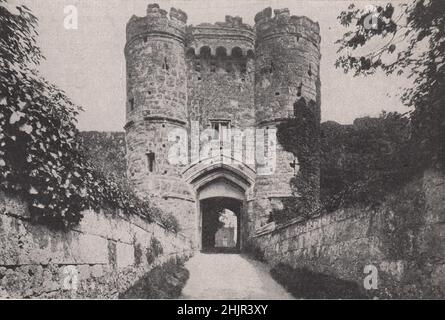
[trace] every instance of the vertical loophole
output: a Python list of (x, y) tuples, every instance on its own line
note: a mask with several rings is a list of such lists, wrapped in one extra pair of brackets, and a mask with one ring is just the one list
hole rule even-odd
[(301, 82), (297, 89), (297, 95), (299, 98), (302, 94), (302, 84)]
[(169, 66), (167, 60), (166, 56), (165, 58), (164, 56), (164, 62), (162, 68), (167, 71), (169, 70)]
[(150, 173), (154, 172), (155, 162), (155, 154), (154, 152), (150, 152), (146, 154), (147, 158), (147, 168)]

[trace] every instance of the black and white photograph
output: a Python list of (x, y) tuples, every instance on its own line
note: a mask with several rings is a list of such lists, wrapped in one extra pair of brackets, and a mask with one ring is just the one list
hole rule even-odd
[(169, 300), (171, 314), (179, 318), (248, 317), (269, 318), (276, 312), (275, 304), (283, 300), (292, 307), (304, 300), (445, 300), (445, 0), (0, 0), (0, 300)]

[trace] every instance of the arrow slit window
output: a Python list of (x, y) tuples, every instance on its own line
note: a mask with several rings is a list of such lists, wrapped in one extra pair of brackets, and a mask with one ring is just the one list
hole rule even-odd
[(153, 173), (155, 169), (155, 153), (153, 152), (149, 152), (146, 154), (147, 158), (147, 166), (148, 172)]

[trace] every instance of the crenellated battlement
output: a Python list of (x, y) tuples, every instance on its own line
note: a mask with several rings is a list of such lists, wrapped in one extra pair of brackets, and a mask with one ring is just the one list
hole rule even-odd
[[(203, 46), (195, 53), (195, 48), (189, 48), (186, 53), (186, 59), (190, 68), (189, 72), (195, 74), (215, 73), (222, 74), (237, 74), (245, 75), (249, 72), (249, 63), (252, 67), (254, 63), (254, 50), (249, 50), (244, 53), (240, 47), (229, 48), (229, 49), (221, 46), (217, 47), (213, 55), (211, 48), (207, 46)], [(252, 71), (251, 66), (250, 71)]]
[(318, 22), (315, 22), (305, 16), (300, 16), (290, 15), (289, 8), (277, 9), (273, 10), (273, 16), (272, 13), (272, 8), (269, 7), (256, 14), (255, 19), (255, 28), (258, 41), (260, 41), (268, 38), (287, 34), (291, 35), (295, 35), (298, 37), (304, 37), (318, 46), (320, 42), (320, 28)]
[(187, 14), (179, 9), (171, 8), (169, 12), (163, 9), (157, 4), (148, 4), (145, 17), (132, 16), (127, 25), (127, 44), (139, 37), (152, 35), (172, 38), (184, 43), (187, 48), (192, 48), (198, 55), (202, 47), (209, 47), (212, 55), (216, 55), (217, 48), (221, 46), (225, 47), (228, 53), (234, 47), (240, 47), (245, 57), (255, 46), (255, 41), (262, 41), (272, 37), (288, 35), (304, 38), (318, 46), (320, 42), (320, 31), (319, 24), (304, 16), (290, 15), (289, 8), (277, 9), (273, 10), (269, 7), (256, 14), (254, 27), (244, 23), (241, 17), (227, 15), (224, 22), (204, 23), (194, 26), (187, 26)]
[(247, 24), (243, 23), (242, 17), (236, 16), (235, 17), (228, 15), (225, 16), (225, 21), (223, 22), (217, 22), (213, 24), (209, 23), (202, 23), (196, 26), (198, 27), (196, 28), (203, 27), (225, 28), (227, 28), (238, 29), (250, 31), (251, 31), (252, 34), (254, 31), (253, 27)]
[(193, 50), (197, 55), (199, 55), (208, 48), (211, 56), (216, 56), (220, 52), (226, 52), (228, 56), (238, 54), (238, 50), (241, 50), (241, 55), (246, 57), (253, 52), (255, 43), (255, 33), (252, 27), (243, 23), (241, 17), (225, 16), (225, 22), (217, 22), (213, 24), (207, 23), (203, 23), (196, 26), (190, 26), (188, 29), (187, 40), (187, 47)]
[(158, 4), (149, 4), (147, 8), (145, 17), (138, 17), (133, 15), (127, 24), (126, 30), (127, 38), (127, 44), (139, 37), (152, 35), (172, 38), (182, 42), (185, 42), (187, 15), (184, 11), (172, 7), (169, 12), (160, 8)]

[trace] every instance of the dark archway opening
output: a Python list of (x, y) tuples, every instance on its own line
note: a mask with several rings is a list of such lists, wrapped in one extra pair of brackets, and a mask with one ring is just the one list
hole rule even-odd
[(201, 247), (203, 252), (235, 253), (240, 251), (240, 221), (243, 202), (237, 199), (225, 197), (215, 197), (202, 200), (200, 204), (202, 220), (202, 245)]

